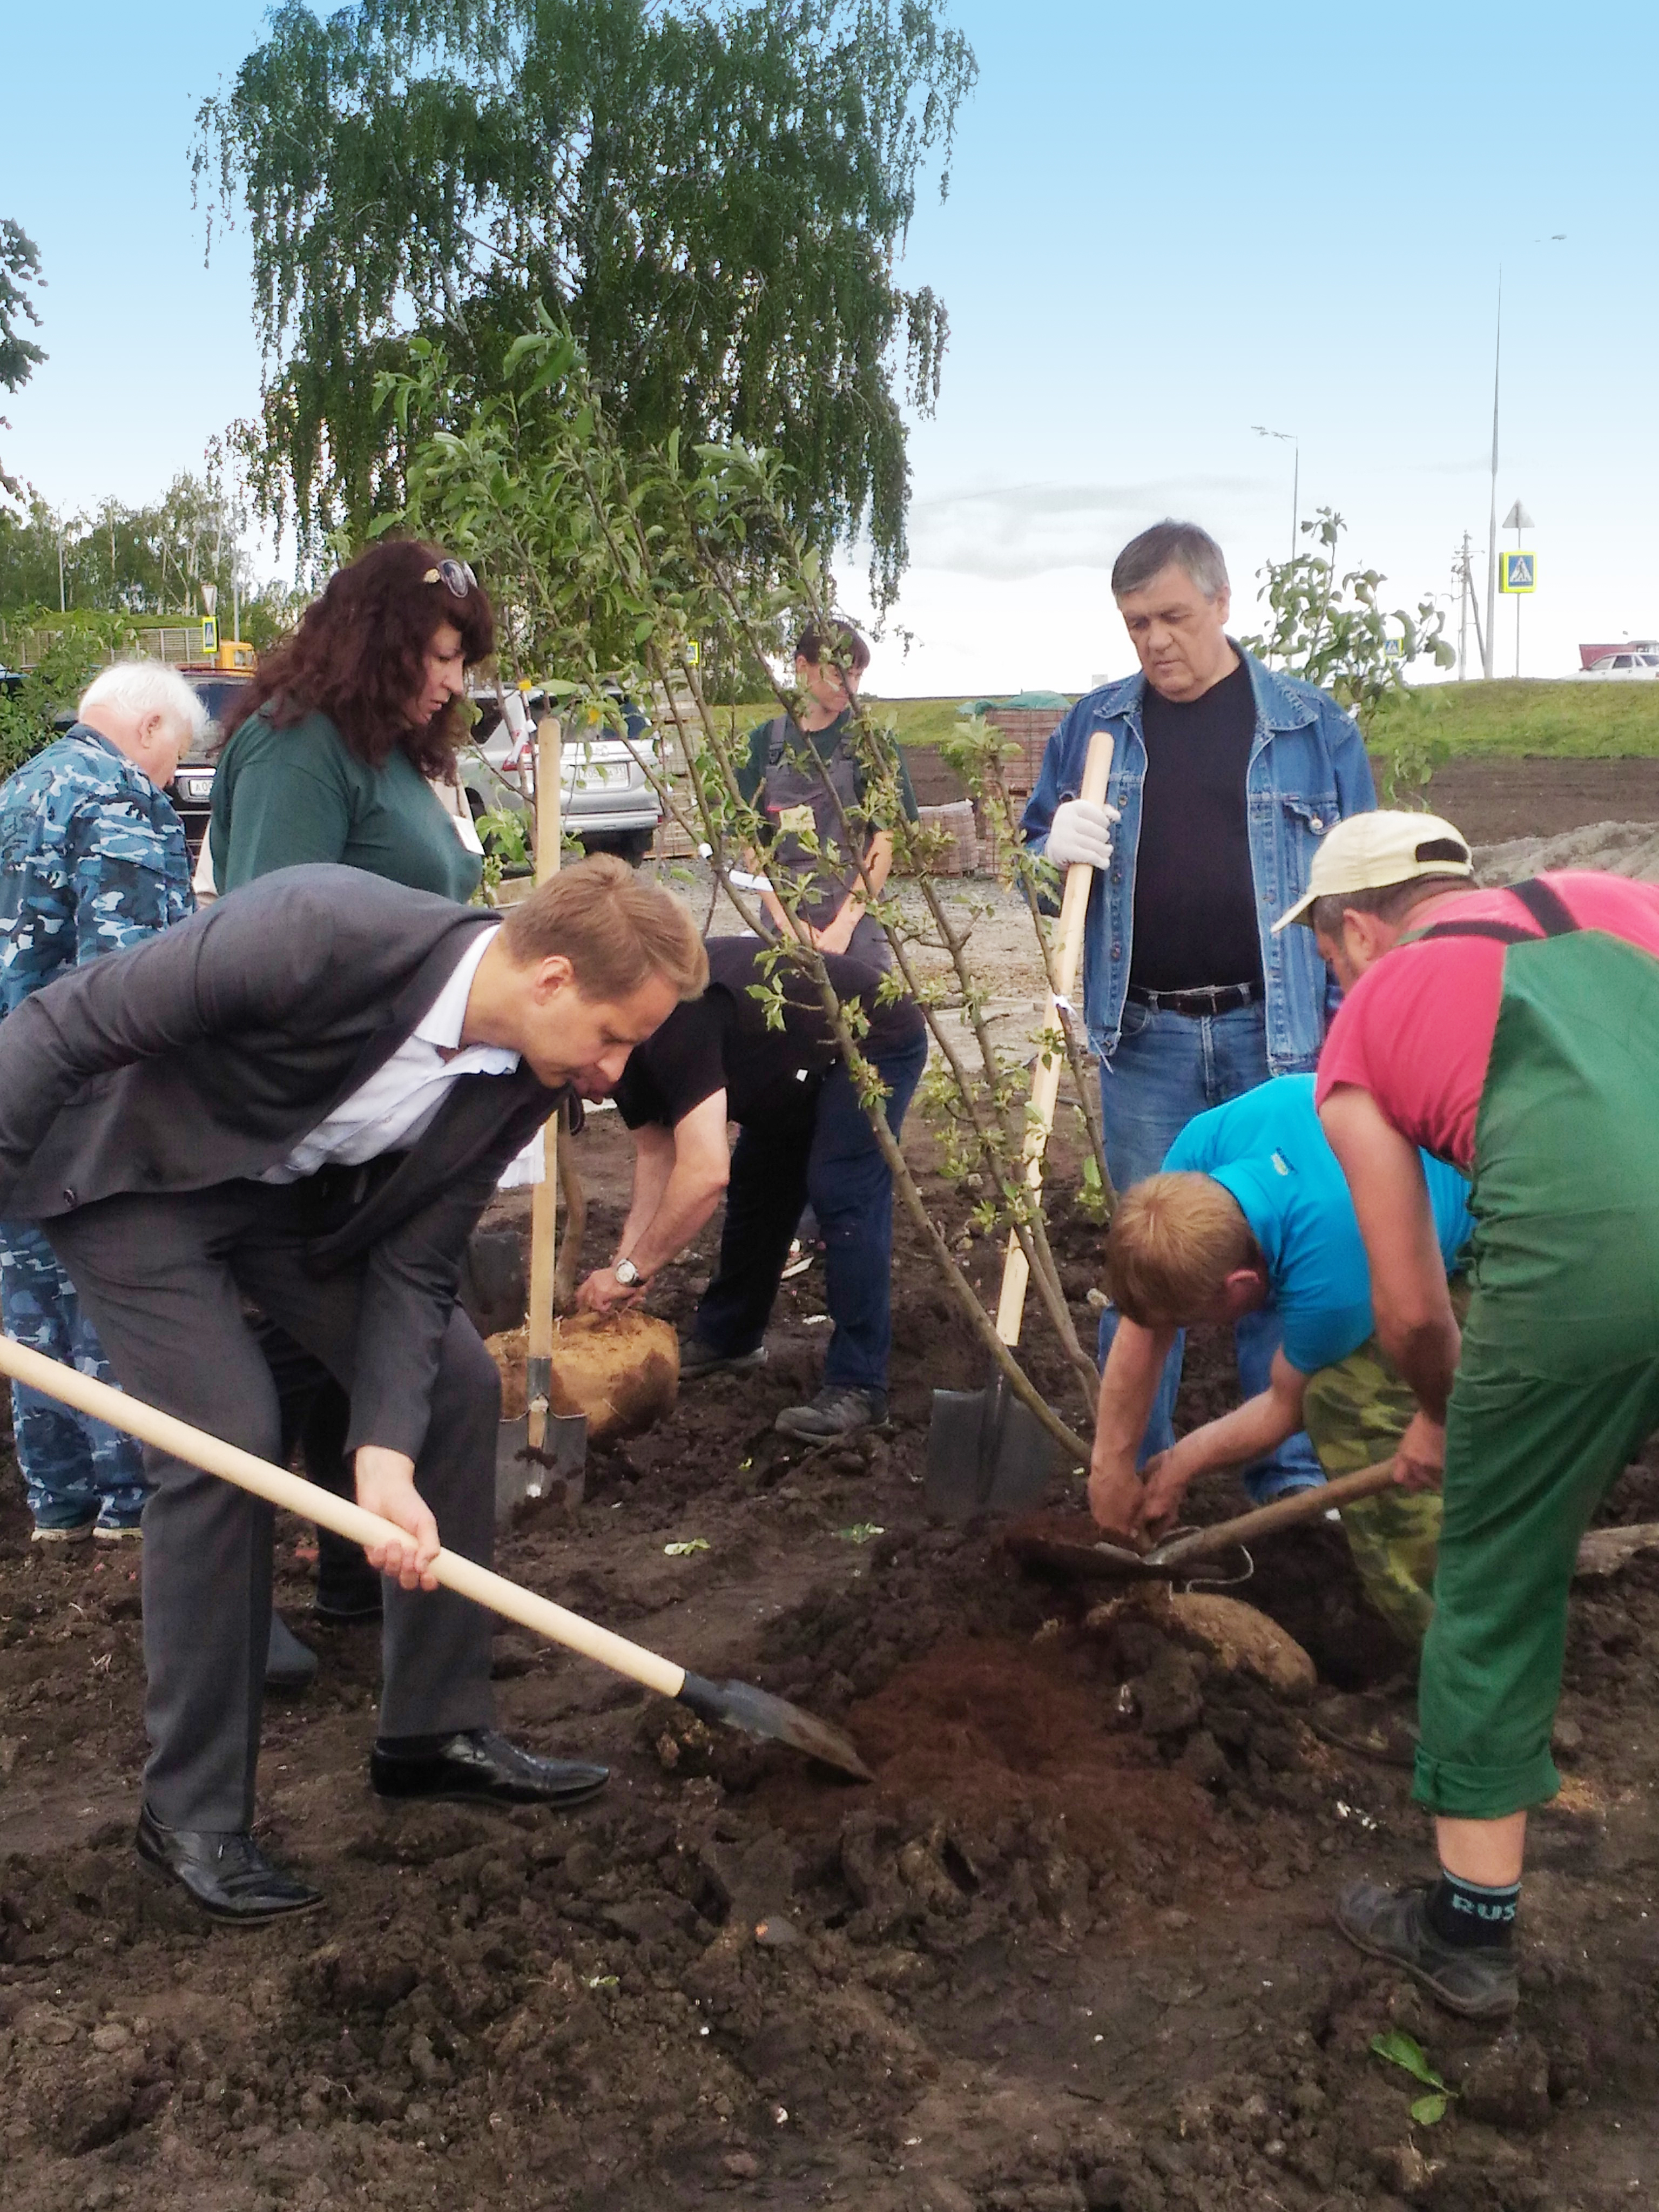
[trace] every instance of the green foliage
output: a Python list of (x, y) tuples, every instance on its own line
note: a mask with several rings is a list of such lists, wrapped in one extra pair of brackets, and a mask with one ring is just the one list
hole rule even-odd
[(0, 686), (0, 779), (8, 776), (54, 738), (53, 718), (63, 708), (72, 707), (96, 669), (129, 643), (131, 634), (118, 618), (86, 616), (52, 632), (41, 659), (15, 688)]
[(138, 507), (106, 497), (94, 514), (64, 516), (32, 494), (21, 514), (0, 509), (0, 609), (58, 608), (60, 546), (64, 600), (68, 608), (130, 614), (168, 613), (199, 621), (202, 584), (215, 584), (220, 594), (219, 615), (228, 637), (235, 577), (243, 575), (244, 636), (265, 645), (294, 619), (296, 596), (279, 581), (250, 589), (242, 538), (246, 519), (220, 479), (180, 472), (161, 500)]
[(1564, 758), (1659, 757), (1659, 684), (1567, 679), (1504, 679), (1425, 686), (1413, 695), (1427, 709), (1435, 730), (1454, 758), (1524, 756)]
[(1452, 665), (1455, 655), (1443, 636), (1444, 614), (1430, 596), (1422, 599), (1414, 614), (1402, 609), (1384, 611), (1378, 596), (1385, 578), (1373, 568), (1337, 573), (1338, 545), (1346, 526), (1342, 517), (1327, 507), (1299, 527), (1313, 542), (1308, 550), (1262, 568), (1270, 619), (1264, 634), (1243, 641), (1260, 657), (1327, 691), (1352, 715), (1369, 740), (1375, 734), (1384, 805), (1418, 803), (1434, 767), (1446, 757), (1440, 740), (1412, 722), (1417, 695), (1405, 684), (1405, 671), (1425, 657), (1443, 669)]
[(38, 248), (13, 219), (0, 219), (0, 385), (15, 392), (47, 357), (39, 345), (21, 333), (22, 319), (38, 327), (41, 319), (24, 286), (44, 287)]
[[(258, 487), (268, 512), (291, 514), (307, 550), (342, 528), (358, 543), (377, 512), (400, 504), (410, 443), (463, 420), (538, 300), (552, 301), (580, 343), (619, 439), (629, 450), (718, 438), (767, 444), (794, 470), (787, 514), (818, 549), (867, 530), (878, 585), (890, 594), (904, 562), (908, 470), (901, 397), (925, 410), (936, 395), (947, 319), (931, 289), (901, 290), (893, 279), (926, 161), (947, 165), (957, 109), (977, 75), (971, 51), (933, 0), (360, 0), (321, 19), (300, 0), (285, 0), (228, 92), (200, 107), (194, 173), (227, 218), (246, 210), (266, 371)], [(376, 405), (376, 379), (403, 366), (410, 321), (453, 363), (454, 385), (422, 420), (391, 423)]]
[[(497, 600), (502, 674), (542, 684), (571, 727), (628, 737), (627, 701), (649, 713), (665, 751), (635, 751), (676, 826), (711, 854), (718, 881), (748, 928), (768, 934), (750, 871), (763, 853), (769, 885), (793, 926), (766, 955), (755, 994), (772, 1018), (787, 968), (814, 990), (836, 1034), (896, 1188), (957, 1304), (1021, 1401), (1081, 1464), (1090, 1448), (1065, 1424), (1000, 1340), (885, 1121), (881, 1082), (860, 1050), (867, 1013), (839, 1000), (802, 907), (819, 833), (797, 831), (807, 866), (786, 865), (739, 781), (747, 750), (737, 714), (709, 706), (690, 646), (718, 634), (763, 665), (771, 641), (811, 623), (835, 629), (823, 558), (788, 515), (792, 472), (775, 452), (732, 442), (685, 445), (676, 432), (645, 451), (624, 447), (571, 332), (538, 304), (533, 327), (513, 340), (484, 391), (441, 428), (408, 446), (405, 507), (379, 520), (441, 538), (470, 559)], [(860, 708), (846, 737), (863, 773), (860, 811), (893, 839), (896, 874), (911, 878), (922, 914), (863, 876), (860, 900), (886, 933), (896, 968), (878, 988), (888, 998), (908, 994), (924, 1012), (939, 1058), (921, 1093), (938, 1110), (943, 1153), (975, 1196), (979, 1225), (1012, 1231), (1026, 1255), (1033, 1288), (1093, 1409), (1098, 1372), (1079, 1341), (1028, 1170), (1028, 1073), (1018, 1051), (1000, 1047), (992, 1028), (996, 979), (976, 975), (965, 949), (977, 909), (966, 887), (946, 904), (931, 880), (930, 862), (944, 839), (905, 818), (896, 741), (878, 713)], [(965, 747), (1033, 917), (1057, 885), (1054, 868), (1018, 844), (1000, 763), (1004, 740), (980, 723)], [(425, 418), (448, 374), (441, 349), (417, 338), (410, 369), (381, 379), (380, 397), (400, 430)], [(1053, 1030), (1039, 1048), (1065, 1054), (1085, 1104), (1097, 1093), (1074, 1034)], [(799, 703), (775, 678), (773, 712)], [(844, 815), (836, 831), (840, 850), (854, 849)]]
[(1413, 2100), (1409, 2109), (1413, 2122), (1425, 2126), (1437, 2124), (1445, 2116), (1450, 2099), (1459, 2094), (1447, 2086), (1415, 2039), (1395, 2028), (1373, 2035), (1369, 2046), (1372, 2053), (1402, 2070), (1424, 2087), (1428, 2094)]
[[(46, 356), (40, 346), (22, 334), (22, 321), (38, 326), (41, 319), (24, 286), (44, 287), (38, 248), (14, 220), (0, 218), (0, 387), (14, 392), (21, 388)], [(23, 487), (0, 466), (0, 495), (19, 501), (24, 496)], [(0, 416), (0, 428), (9, 427)]]

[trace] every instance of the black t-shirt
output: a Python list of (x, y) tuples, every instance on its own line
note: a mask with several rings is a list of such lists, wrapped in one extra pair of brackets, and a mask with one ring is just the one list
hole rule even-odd
[[(820, 1082), (841, 1054), (809, 974), (782, 962), (773, 971), (785, 992), (784, 1026), (769, 1028), (764, 1006), (749, 993), (750, 986), (768, 980), (760, 963), (769, 948), (751, 938), (709, 939), (710, 987), (700, 999), (678, 1005), (653, 1036), (630, 1054), (615, 1094), (617, 1107), (630, 1129), (651, 1122), (672, 1127), (705, 1100), (724, 1088), (729, 1119), (746, 1127), (811, 1120)], [(862, 1049), (872, 1060), (915, 1040), (923, 1032), (922, 1015), (908, 999), (878, 1006), (881, 974), (867, 963), (842, 956), (824, 956), (830, 980), (841, 1000), (860, 1000), (870, 1017)]]
[(1135, 873), (1130, 981), (1145, 990), (1168, 991), (1262, 981), (1261, 947), (1248, 834), (1247, 771), (1255, 726), (1255, 707), (1248, 665), (1242, 658), (1235, 671), (1192, 702), (1167, 701), (1148, 684), (1142, 704), (1146, 761)]

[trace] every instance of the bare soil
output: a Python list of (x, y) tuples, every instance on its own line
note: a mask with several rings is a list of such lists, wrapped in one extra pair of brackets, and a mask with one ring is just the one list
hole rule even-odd
[[(775, 1437), (772, 1417), (814, 1383), (825, 1334), (817, 1271), (784, 1288), (763, 1374), (696, 1385), (652, 1433), (592, 1454), (585, 1503), (526, 1511), (500, 1546), (504, 1571), (710, 1674), (750, 1678), (848, 1727), (877, 1776), (860, 1789), (692, 1717), (511, 1629), (495, 1643), (502, 1724), (532, 1745), (609, 1760), (611, 1788), (574, 1818), (381, 1806), (367, 1790), (378, 1639), (310, 1622), (310, 1531), (280, 1525), (278, 1602), (323, 1660), (310, 1692), (267, 1709), (260, 1799), (264, 1838), (328, 1893), (317, 1915), (243, 1936), (210, 1929), (137, 1869), (129, 1848), (143, 1753), (139, 1597), (128, 1554), (32, 1548), (15, 1472), (0, 1477), (0, 2082), (5, 2203), (22, 2212), (164, 2205), (179, 2212), (450, 2205), (494, 2212), (672, 2212), (714, 2197), (787, 2210), (839, 2203), (867, 2212), (1258, 2212), (1425, 2205), (1441, 2212), (1601, 2211), (1642, 2200), (1659, 2171), (1657, 1561), (1650, 1556), (1575, 1595), (1559, 1748), (1568, 1787), (1537, 1820), (1525, 1900), (1521, 2014), (1504, 2034), (1460, 2026), (1335, 1936), (1328, 1913), (1345, 1879), (1425, 1871), (1426, 1832), (1402, 1770), (1331, 1747), (1297, 1705), (1218, 1667), (1129, 1608), (1103, 1634), (1082, 1625), (1102, 1595), (1022, 1572), (990, 1527), (931, 1524), (921, 1486), (931, 1389), (979, 1382), (980, 1363), (903, 1224), (898, 1239), (891, 1427), (818, 1451)], [(1264, 1544), (1248, 1595), (1305, 1645), (1327, 1686), (1406, 1696), (1407, 1659), (1365, 1605), (1337, 1531), (1322, 1523)], [(629, 1150), (615, 1115), (598, 1115), (580, 1142), (599, 1249), (620, 1218)], [(1384, 2028), (1413, 2035), (1458, 2095), (1437, 2126), (1411, 2122), (1414, 2083), (1368, 2052)], [(1227, 1348), (1200, 1336), (1190, 1352), (1182, 1420), (1218, 1411), (1233, 1387)], [(1054, 1231), (1080, 1328), (1098, 1234), (1061, 1200)], [(1659, 1519), (1659, 1457), (1631, 1469), (1609, 1503), (1614, 1520)], [(684, 1324), (712, 1249), (712, 1233), (653, 1300)], [(1072, 1403), (1059, 1350), (1036, 1331), (1030, 1356), (1057, 1404)], [(970, 1264), (988, 1291), (1000, 1255), (975, 1240)], [(1194, 1503), (1211, 1519), (1237, 1503), (1221, 1481)], [(1048, 1510), (1075, 1513), (1076, 1490), (1057, 1483)]]

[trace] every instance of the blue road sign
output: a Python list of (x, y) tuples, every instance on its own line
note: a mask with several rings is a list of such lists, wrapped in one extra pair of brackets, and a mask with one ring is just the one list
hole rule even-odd
[(1507, 594), (1527, 594), (1535, 591), (1535, 553), (1530, 550), (1504, 551), (1500, 555), (1499, 591)]

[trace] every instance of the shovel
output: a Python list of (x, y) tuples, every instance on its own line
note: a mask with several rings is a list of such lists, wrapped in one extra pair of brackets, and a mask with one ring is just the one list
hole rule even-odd
[[(519, 1503), (558, 1494), (570, 1506), (581, 1503), (585, 1487), (586, 1420), (584, 1415), (558, 1415), (550, 1411), (552, 1331), (554, 1310), (556, 1175), (561, 1167), (557, 1121), (546, 1123), (541, 1133), (543, 1173), (532, 1189), (531, 1271), (528, 1304), (525, 1415), (498, 1426), (495, 1503), (497, 1521), (506, 1520)], [(561, 844), (562, 732), (556, 716), (544, 716), (537, 729), (536, 821), (536, 880), (538, 886), (558, 870)], [(567, 1236), (574, 1225), (568, 1209)]]
[[(999, 1366), (984, 1391), (935, 1391), (928, 1442), (925, 1496), (929, 1510), (957, 1522), (988, 1511), (1014, 1511), (1034, 1503), (1059, 1467), (1058, 1446), (1026, 1406), (1012, 1394)], [(1055, 991), (1049, 1002), (1048, 1027), (1064, 1031), (1069, 1020), (1094, 870), (1080, 862), (1067, 869), (1054, 964)], [(1025, 1180), (1031, 1193), (1041, 1193), (1045, 1146), (1054, 1118), (1063, 1056), (1057, 1051), (1035, 1063), (1025, 1152)], [(1029, 1277), (1028, 1262), (1016, 1237), (1010, 1234), (995, 1322), (996, 1335), (1011, 1349), (1019, 1341)], [(1103, 729), (1091, 737), (1079, 796), (1095, 804), (1104, 802), (1113, 753), (1113, 735)]]
[(1109, 1542), (1084, 1544), (1012, 1530), (1005, 1540), (1009, 1551), (1024, 1564), (1089, 1579), (1181, 1579), (1191, 1565), (1285, 1528), (1319, 1519), (1330, 1510), (1385, 1491), (1392, 1485), (1394, 1461), (1390, 1459), (1319, 1486), (1301, 1491), (1219, 1523), (1168, 1538), (1143, 1554)]
[[(755, 1736), (781, 1741), (861, 1781), (874, 1779), (847, 1735), (787, 1701), (741, 1681), (715, 1682), (699, 1676), (445, 1548), (433, 1563), (439, 1584), (661, 1695), (681, 1701), (704, 1720), (722, 1723)], [(0, 1371), (19, 1382), (360, 1545), (379, 1544), (396, 1532), (389, 1522), (289, 1472), (2, 1336)]]

